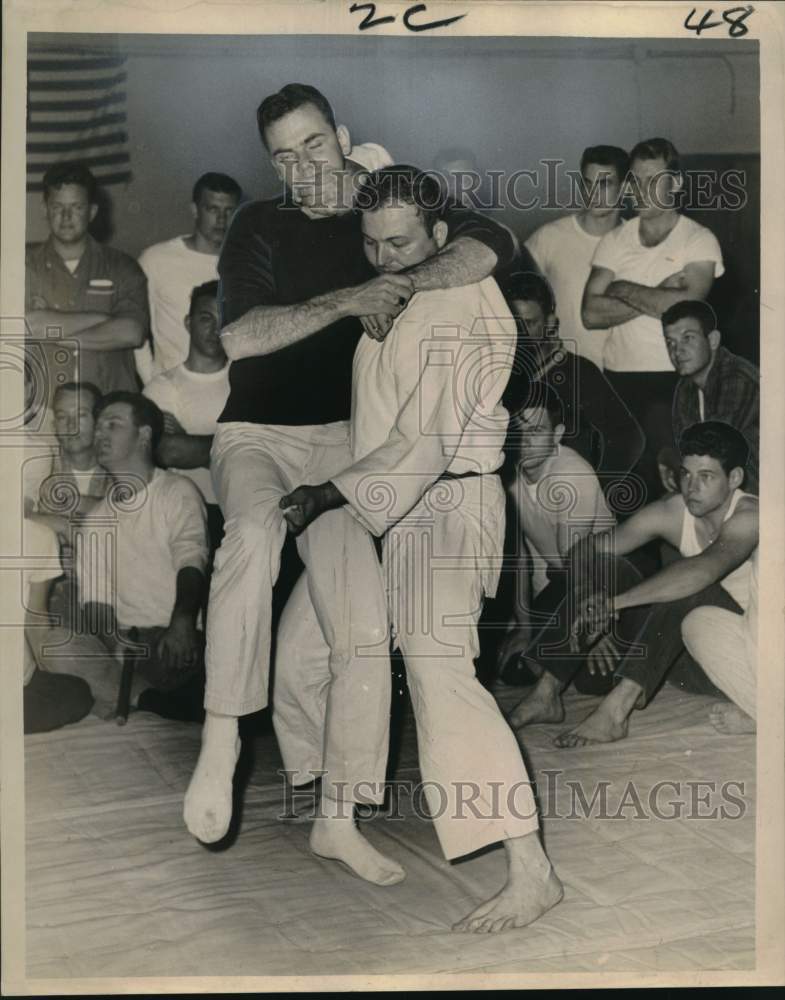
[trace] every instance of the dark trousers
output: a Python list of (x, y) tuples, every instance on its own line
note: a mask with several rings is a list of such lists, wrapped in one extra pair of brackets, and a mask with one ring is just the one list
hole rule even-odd
[(642, 429), (646, 440), (645, 447), (633, 471), (643, 482), (645, 493), (635, 506), (635, 510), (661, 496), (664, 492), (657, 464), (657, 455), (662, 447), (674, 447), (672, 413), (673, 397), (678, 377), (675, 372), (616, 372), (606, 370), (605, 374), (609, 382), (622, 399)]
[[(622, 650), (622, 658), (615, 672), (614, 680), (628, 677), (642, 688), (637, 707), (643, 707), (657, 691), (666, 675), (670, 673), (670, 680), (684, 690), (724, 697), (684, 649), (681, 633), (681, 623), (689, 611), (700, 606), (716, 606), (741, 614), (743, 610), (718, 582), (689, 597), (674, 602), (636, 607), (622, 611), (614, 627), (617, 645)], [(576, 654), (565, 651), (561, 655), (557, 649), (554, 656), (542, 657), (539, 661), (544, 669), (558, 679), (564, 688), (585, 665), (586, 652)], [(640, 573), (625, 559), (614, 559), (608, 563), (605, 581), (610, 594), (623, 593), (641, 580)]]

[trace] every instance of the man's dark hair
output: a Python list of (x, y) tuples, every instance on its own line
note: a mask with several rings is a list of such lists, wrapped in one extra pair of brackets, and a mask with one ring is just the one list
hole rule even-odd
[(544, 319), (556, 311), (556, 304), (553, 291), (547, 280), (541, 275), (531, 271), (517, 271), (499, 278), (500, 290), (509, 304), (515, 300), (537, 303), (541, 307)]
[(86, 192), (89, 204), (98, 204), (98, 187), (95, 177), (85, 164), (77, 161), (56, 163), (45, 172), (42, 182), (44, 199), (47, 200), (52, 190), (61, 188), (66, 185), (76, 185), (82, 187)]
[(242, 196), (242, 191), (240, 186), (233, 178), (226, 174), (217, 172), (206, 172), (200, 176), (193, 187), (192, 196), (192, 201), (198, 205), (203, 191), (232, 195), (236, 197), (239, 201)]
[(57, 386), (53, 395), (52, 402), (53, 407), (56, 405), (59, 398), (64, 392), (73, 392), (79, 394), (88, 393), (93, 396), (92, 410), (95, 414), (96, 407), (102, 398), (101, 390), (93, 383), (89, 381), (70, 381)]
[(662, 315), (661, 320), (663, 329), (685, 318), (691, 318), (698, 320), (705, 337), (718, 328), (716, 315), (710, 304), (701, 300), (683, 300), (672, 304)]
[(214, 279), (194, 287), (191, 291), (189, 309), (189, 317), (193, 312), (199, 298), (206, 297), (217, 299), (218, 295), (218, 280)]
[(580, 171), (583, 175), (587, 165), (592, 164), (614, 168), (619, 181), (623, 182), (629, 169), (630, 158), (624, 149), (610, 145), (597, 145), (588, 147), (584, 150), (580, 160)]
[(163, 435), (164, 427), (164, 419), (162, 411), (152, 400), (142, 394), (123, 390), (117, 390), (107, 394), (100, 399), (93, 410), (96, 418), (109, 406), (116, 403), (123, 403), (128, 404), (131, 410), (135, 426), (139, 428), (145, 426), (150, 427), (152, 449), (154, 453)]
[(652, 160), (662, 158), (665, 163), (665, 169), (670, 172), (680, 173), (680, 164), (679, 155), (675, 147), (669, 140), (659, 137), (638, 142), (629, 153), (629, 164), (636, 160)]
[(511, 423), (520, 424), (524, 409), (544, 408), (550, 417), (552, 429), (565, 422), (563, 402), (557, 392), (546, 381), (534, 381), (527, 384), (525, 389), (520, 389), (509, 398), (505, 397), (505, 405), (509, 406)]
[(428, 235), (432, 234), (436, 222), (443, 218), (446, 199), (440, 185), (433, 175), (408, 164), (396, 164), (376, 171), (368, 175), (360, 185), (356, 194), (355, 205), (361, 212), (372, 212), (380, 208), (403, 203), (413, 205), (423, 220)]
[(749, 446), (744, 436), (737, 429), (722, 421), (707, 421), (689, 426), (681, 435), (679, 441), (679, 449), (682, 459), (688, 456), (707, 456), (717, 460), (727, 475), (736, 467), (745, 471), (749, 456)]
[(260, 104), (257, 110), (257, 124), (261, 139), (266, 147), (265, 131), (268, 126), (277, 121), (306, 104), (311, 104), (319, 110), (334, 132), (336, 128), (335, 117), (330, 104), (324, 95), (313, 86), (299, 83), (292, 83), (285, 86), (275, 93), (266, 97)]

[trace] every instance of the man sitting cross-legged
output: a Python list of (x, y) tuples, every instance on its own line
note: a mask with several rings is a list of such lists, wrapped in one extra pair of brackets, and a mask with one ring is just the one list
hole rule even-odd
[[(555, 741), (562, 748), (626, 738), (630, 714), (635, 707), (645, 707), (684, 650), (680, 624), (691, 609), (707, 605), (741, 614), (748, 604), (751, 557), (758, 544), (758, 498), (740, 491), (749, 450), (743, 436), (731, 426), (715, 421), (693, 425), (680, 438), (680, 492), (649, 504), (611, 532), (586, 539), (594, 570), (604, 568), (609, 584), (580, 599), (574, 625), (575, 635), (585, 632), (592, 646), (589, 656), (593, 669), (613, 673), (617, 684), (590, 716), (573, 729), (558, 736)], [(516, 725), (562, 721), (561, 692), (584, 661), (578, 656), (542, 659), (544, 671), (533, 691), (515, 710)], [(622, 557), (654, 539), (670, 542), (683, 556), (642, 582), (633, 582), (622, 559), (609, 567), (604, 560), (611, 555)], [(619, 628), (607, 633), (608, 623), (618, 616)], [(581, 563), (580, 544), (575, 553), (575, 564)], [(713, 689), (703, 678), (705, 690)]]
[[(504, 528), (504, 494), (496, 472), (501, 465), (508, 416), (500, 402), (514, 354), (514, 325), (495, 282), (491, 278), (460, 288), (415, 293), (384, 342), (361, 339), (354, 356), (351, 431), (354, 464), (322, 484), (298, 487), (280, 501), (291, 528), (300, 532), (328, 510), (345, 506), (373, 534), (384, 537), (383, 555), (392, 623), (403, 654), (417, 727), (420, 765), (431, 814), (444, 855), (450, 860), (502, 841), (508, 858), (508, 880), (503, 890), (455, 926), (461, 930), (494, 932), (531, 923), (561, 899), (562, 888), (540, 844), (536, 809), (520, 751), (491, 694), (478, 682), (473, 661), (479, 652), (477, 624), (485, 593), (493, 595), (498, 579)], [(398, 273), (436, 255), (447, 239), (447, 226), (437, 209), (440, 193), (433, 179), (404, 164), (375, 172), (358, 193), (366, 257), (380, 273)], [(273, 719), (286, 766), (298, 776), (322, 765), (329, 653), (303, 656), (295, 621), (279, 632)], [(315, 614), (306, 610), (298, 621), (303, 634), (319, 641), (319, 631), (309, 626)]]
[[(515, 461), (515, 476), (509, 488), (511, 502), (515, 515), (516, 537), (525, 547), (525, 553), (517, 545), (515, 573), (517, 592), (512, 604), (514, 625), (504, 646), (508, 651), (517, 650), (502, 678), (508, 683), (515, 683), (518, 677), (515, 669), (532, 667), (526, 653), (544, 643), (556, 648), (560, 640), (565, 647), (569, 639), (567, 598), (568, 584), (568, 552), (586, 534), (608, 530), (616, 522), (607, 505), (594, 470), (579, 454), (561, 442), (565, 428), (562, 403), (555, 391), (546, 383), (533, 383), (525, 397), (519, 398), (511, 416), (507, 449)], [(576, 678), (576, 686), (588, 693), (598, 693), (594, 681), (584, 672)]]
[(74, 533), (76, 576), (82, 614), (74, 630), (54, 629), (41, 655), (44, 669), (81, 675), (88, 683), (95, 699), (95, 711), (104, 717), (112, 715), (118, 696), (120, 672), (116, 656), (133, 649), (140, 655), (131, 692), (131, 705), (156, 710), (157, 693), (181, 691), (190, 680), (197, 682), (194, 697), (201, 701), (198, 681), (202, 659), (202, 642), (195, 626), (204, 596), (207, 543), (204, 507), (196, 487), (184, 477), (155, 467), (153, 454), (163, 428), (163, 416), (154, 403), (139, 394), (120, 391), (106, 395), (96, 407), (95, 443), (98, 460), (112, 479), (106, 496), (91, 509)]

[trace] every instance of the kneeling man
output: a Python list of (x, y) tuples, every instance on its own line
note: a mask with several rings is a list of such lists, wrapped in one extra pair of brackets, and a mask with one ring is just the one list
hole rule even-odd
[[(489, 932), (530, 923), (561, 899), (562, 887), (541, 847), (536, 809), (519, 747), (490, 693), (477, 680), (473, 661), (478, 654), (477, 623), (485, 594), (493, 595), (498, 580), (504, 532), (504, 494), (498, 475), (508, 418), (500, 400), (509, 377), (515, 345), (515, 325), (495, 282), (489, 278), (460, 288), (416, 293), (384, 342), (361, 339), (354, 356), (351, 428), (354, 465), (320, 485), (299, 487), (280, 501), (292, 530), (301, 531), (325, 511), (348, 504), (350, 512), (375, 535), (384, 537), (383, 558), (393, 630), (404, 656), (417, 728), (421, 770), (429, 807), (444, 854), (451, 860), (502, 840), (508, 857), (508, 880), (501, 892), (456, 925), (456, 929)], [(438, 211), (439, 192), (431, 178), (406, 165), (376, 171), (358, 193), (366, 256), (380, 273), (403, 271), (438, 253), (448, 230)], [(279, 634), (274, 697), (276, 729), (286, 767), (302, 774), (320, 760), (319, 719), (325, 707), (312, 656), (302, 657), (293, 622)], [(304, 615), (299, 617), (301, 633), (319, 637)], [(328, 670), (325, 647), (320, 668)]]

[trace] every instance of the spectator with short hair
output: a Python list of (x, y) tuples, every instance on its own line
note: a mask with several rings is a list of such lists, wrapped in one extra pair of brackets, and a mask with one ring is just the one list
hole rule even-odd
[[(141, 345), (147, 332), (148, 322), (146, 279), (137, 262), (121, 251), (99, 243), (89, 234), (88, 228), (98, 211), (96, 181), (87, 167), (78, 163), (61, 163), (50, 168), (43, 177), (44, 202), (50, 233), (48, 240), (27, 250), (26, 258), (25, 317), (33, 339), (42, 342), (46, 351), (65, 348), (71, 354), (68, 379), (93, 382), (102, 393), (117, 390), (135, 390), (137, 386), (133, 350)], [(52, 329), (59, 329), (63, 345), (51, 337)]]
[(713, 232), (679, 212), (679, 197), (683, 183), (678, 154), (672, 143), (660, 137), (638, 143), (630, 152), (630, 187), (634, 196), (636, 217), (607, 233), (597, 247), (584, 293), (582, 309), (583, 324), (589, 329), (608, 331), (604, 349), (604, 367), (609, 380), (642, 427), (648, 444), (635, 470), (647, 489), (642, 501), (650, 501), (663, 492), (656, 458), (660, 449), (671, 444), (670, 416), (677, 377), (662, 338), (661, 316), (670, 306), (683, 299), (706, 299), (716, 278), (724, 273), (721, 248)]
[[(43, 659), (48, 670), (65, 670), (82, 676), (89, 684), (96, 701), (96, 711), (105, 717), (113, 713), (119, 686), (119, 668), (114, 657), (139, 645), (140, 658), (131, 694), (132, 705), (154, 708), (159, 694), (177, 691), (200, 677), (203, 643), (196, 626), (204, 598), (207, 545), (204, 507), (196, 486), (184, 477), (155, 467), (153, 454), (163, 431), (163, 416), (155, 403), (140, 394), (119, 392), (106, 395), (96, 407), (96, 455), (113, 480), (107, 495), (90, 511), (76, 540), (76, 571), (83, 626), (70, 633), (61, 629)], [(193, 692), (195, 698), (201, 698), (201, 688)], [(156, 694), (143, 691), (149, 685)]]
[(211, 448), (219, 417), (225, 406), (229, 392), (228, 370), (229, 364), (219, 336), (220, 326), (217, 298), (218, 281), (209, 281), (192, 290), (189, 312), (184, 321), (189, 337), (189, 352), (185, 361), (170, 370), (153, 377), (144, 390), (144, 395), (153, 400), (164, 413), (164, 433), (157, 449), (158, 464), (187, 476), (199, 489), (206, 503), (212, 550), (216, 549), (220, 541), (223, 521), (213, 488), (209, 470)]
[(758, 368), (749, 361), (731, 352), (721, 345), (721, 336), (714, 311), (708, 303), (697, 300), (685, 300), (675, 304), (662, 314), (662, 327), (669, 355), (679, 377), (673, 397), (673, 432), (675, 441), (691, 425), (701, 421), (714, 420), (722, 421), (734, 427), (743, 434), (751, 450), (746, 471), (745, 489), (757, 495), (759, 487), (759, 458), (760, 376)]
[(550, 284), (560, 308), (561, 334), (563, 342), (568, 349), (586, 358), (602, 370), (605, 338), (600, 331), (586, 329), (582, 321), (581, 306), (584, 288), (591, 272), (591, 262), (601, 238), (620, 224), (621, 193), (629, 165), (628, 153), (621, 148), (609, 145), (595, 145), (584, 150), (580, 163), (580, 173), (584, 191), (584, 207), (578, 211), (547, 223), (536, 230), (524, 243)]
[(139, 264), (147, 277), (151, 324), (151, 342), (146, 342), (136, 353), (136, 366), (144, 386), (156, 375), (171, 370), (185, 361), (189, 351), (189, 340), (182, 318), (188, 314), (191, 294), (194, 287), (216, 279), (218, 257), (229, 222), (242, 197), (240, 185), (227, 174), (210, 171), (200, 176), (194, 184), (190, 209), (194, 220), (193, 233), (179, 235), (146, 248), (139, 257)]

